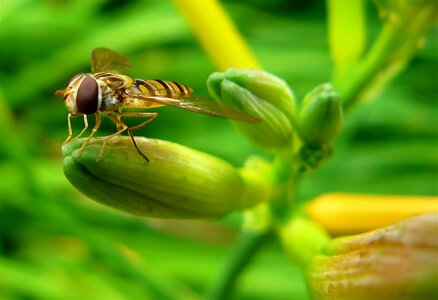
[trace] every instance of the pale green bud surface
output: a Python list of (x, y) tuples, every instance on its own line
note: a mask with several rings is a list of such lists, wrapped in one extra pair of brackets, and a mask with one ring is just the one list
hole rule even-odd
[(161, 140), (141, 138), (135, 138), (139, 147), (151, 161), (147, 162), (135, 149), (129, 137), (115, 137), (108, 143), (101, 161), (96, 161), (102, 146), (102, 139), (94, 139), (85, 149), (81, 156), (77, 158), (77, 152), (85, 140), (81, 139), (70, 142), (63, 147), (65, 176), (77, 189), (92, 199), (103, 204), (131, 213), (150, 217), (165, 218), (205, 218), (218, 217), (235, 210), (245, 209), (265, 200), (266, 188), (256, 176), (250, 177), (241, 175), (239, 171), (228, 163), (218, 158), (177, 144)]
[(322, 145), (330, 142), (340, 131), (342, 124), (342, 104), (338, 95), (333, 89), (331, 84), (326, 83), (318, 86), (306, 95), (301, 106), (299, 114), (299, 126), (301, 137), (306, 144), (314, 146)]
[(292, 260), (304, 268), (309, 264), (316, 255), (320, 254), (322, 249), (330, 239), (325, 230), (319, 225), (313, 221), (303, 216), (294, 216), (279, 229), (278, 232), (280, 238), (285, 252)]
[(223, 73), (216, 72), (210, 75), (207, 82), (208, 88), (213, 97), (219, 102), (238, 109), (249, 114), (259, 118), (261, 122), (233, 122), (236, 127), (249, 139), (257, 145), (268, 148), (277, 148), (290, 147), (293, 140), (293, 128), (296, 105), (294, 97), (290, 89), (284, 81), (266, 72), (260, 71), (240, 69), (230, 69)]

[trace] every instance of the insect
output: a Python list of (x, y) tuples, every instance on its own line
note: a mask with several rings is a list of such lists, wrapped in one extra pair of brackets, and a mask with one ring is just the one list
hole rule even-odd
[[(199, 113), (241, 121), (258, 122), (259, 119), (230, 107), (219, 104), (213, 100), (192, 97), (192, 89), (186, 85), (174, 81), (134, 79), (128, 76), (117, 73), (131, 67), (130, 62), (123, 56), (107, 48), (95, 48), (92, 53), (91, 73), (78, 73), (70, 80), (66, 89), (56, 91), (55, 96), (62, 96), (69, 111), (68, 118), (68, 126), (69, 134), (64, 144), (70, 141), (73, 135), (71, 121), (71, 117), (83, 116), (85, 128), (74, 138), (80, 138), (88, 128), (88, 121), (87, 116), (94, 114), (96, 119), (95, 124), (90, 134), (80, 148), (77, 155), (80, 156), (100, 126), (102, 115), (106, 115), (118, 127), (116, 132), (104, 138), (97, 162), (102, 159), (105, 147), (109, 140), (125, 131), (127, 131), (137, 152), (148, 161), (147, 157), (138, 147), (134, 137), (133, 132), (145, 126), (157, 117), (159, 113), (144, 111), (161, 106), (171, 106)], [(122, 121), (122, 117), (133, 117), (148, 118), (142, 123), (135, 126), (129, 127)]]

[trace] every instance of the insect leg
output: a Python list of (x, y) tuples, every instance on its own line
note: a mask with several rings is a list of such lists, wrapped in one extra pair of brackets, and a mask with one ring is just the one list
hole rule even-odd
[(143, 156), (148, 162), (149, 160), (141, 151), (138, 147), (134, 137), (133, 132), (134, 131), (143, 127), (154, 120), (158, 115), (158, 113), (154, 113), (128, 112), (123, 112), (118, 115), (121, 117), (149, 117), (149, 119), (142, 123), (138, 125), (128, 128), (128, 133), (131, 138), (132, 141), (134, 146), (141, 156)]
[(128, 126), (121, 121), (120, 119), (109, 114), (108, 115), (109, 119), (114, 122), (117, 126), (118, 130), (117, 132), (108, 136), (104, 139), (100, 153), (96, 161), (99, 162), (102, 160), (103, 155), (106, 145), (110, 139), (120, 134), (124, 131), (128, 129)]
[(83, 129), (75, 138), (76, 139), (77, 139), (82, 136), (83, 133), (87, 130), (89, 125), (88, 126), (88, 122), (87, 115), (84, 114), (83, 116), (84, 120), (84, 125), (85, 125)]
[[(119, 121), (122, 123), (123, 123), (121, 120), (121, 116), (119, 113), (116, 117), (118, 120)], [(123, 128), (118, 124), (120, 123), (116, 123), (117, 129), (117, 130), (121, 130)]]
[[(62, 145), (66, 144), (67, 143), (71, 140), (73, 134), (72, 130), (71, 119), (71, 113), (69, 113), (68, 116), (68, 126), (69, 134), (67, 138), (63, 143)], [(84, 114), (83, 116), (84, 120), (84, 127), (82, 131), (74, 138), (77, 139), (82, 136), (83, 133), (87, 130), (89, 125), (88, 122), (87, 115)]]
[(68, 130), (69, 134), (67, 138), (63, 143), (62, 145), (64, 145), (70, 141), (72, 136), (72, 132), (71, 117), (71, 113), (69, 113), (68, 116)]
[(95, 126), (94, 126), (90, 135), (85, 141), (82, 145), (78, 152), (77, 157), (81, 157), (80, 156), (84, 150), (86, 146), (89, 142), (95, 133), (98, 129), (101, 123), (101, 117), (99, 113), (100, 112), (96, 112), (95, 117), (96, 115), (96, 121)]

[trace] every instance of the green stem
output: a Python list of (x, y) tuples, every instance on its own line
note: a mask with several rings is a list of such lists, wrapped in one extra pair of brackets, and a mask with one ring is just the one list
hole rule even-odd
[(361, 93), (366, 89), (370, 82), (383, 67), (387, 62), (387, 60), (393, 46), (393, 42), (397, 37), (397, 31), (395, 27), (390, 24), (386, 24), (383, 29), (379, 37), (371, 50), (364, 60), (360, 62), (354, 70), (353, 74), (349, 74), (350, 79), (346, 80), (345, 75), (342, 79), (336, 80), (335, 86), (337, 86), (343, 99), (345, 108), (348, 109), (352, 107), (360, 98)]
[(416, 13), (398, 22), (392, 21), (386, 21), (378, 38), (365, 58), (352, 68), (352, 72), (343, 76), (334, 79), (335, 85), (338, 89), (343, 99), (345, 108), (349, 109), (356, 103), (362, 99), (365, 92), (375, 83), (375, 78), (382, 82), (386, 82), (395, 76), (412, 56), (418, 48), (418, 43), (425, 33), (428, 28), (431, 27), (430, 23), (435, 19), (436, 11), (433, 7), (425, 7)]
[(211, 286), (205, 297), (206, 300), (215, 300), (228, 299), (234, 288), (238, 277), (253, 258), (262, 245), (267, 241), (270, 231), (258, 232), (245, 232), (243, 231), (239, 237), (234, 249), (225, 266), (224, 270), (220, 273), (221, 275), (217, 281)]
[[(209, 300), (224, 299), (229, 299), (238, 278), (243, 271), (267, 239), (267, 238), (272, 231), (272, 227), (264, 231), (260, 231), (256, 232), (252, 231), (242, 231), (240, 236), (223, 271), (220, 273), (220, 277), (212, 286), (209, 290), (205, 299)], [(298, 151), (299, 147), (297, 144), (292, 151), (287, 151), (278, 154), (274, 163), (274, 169), (270, 179), (273, 187), (273, 196), (269, 203), (270, 210), (273, 217), (274, 227), (279, 226), (288, 220), (294, 204), (295, 192), (295, 186), (300, 173), (296, 164), (293, 153)]]
[(272, 180), (274, 188), (274, 194), (269, 204), (273, 219), (275, 223), (274, 226), (281, 224), (288, 220), (293, 211), (295, 203), (296, 190), (297, 182), (301, 173), (299, 164), (296, 158), (300, 148), (300, 143), (295, 143), (294, 149), (285, 153), (278, 154), (274, 163), (273, 177)]

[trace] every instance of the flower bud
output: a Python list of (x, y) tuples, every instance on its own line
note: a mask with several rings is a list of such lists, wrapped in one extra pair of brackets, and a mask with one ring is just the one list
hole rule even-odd
[[(252, 182), (256, 182), (258, 180), (263, 179), (263, 182), (259, 182), (258, 186), (267, 185), (264, 189), (268, 193), (266, 198), (272, 199), (274, 190), (270, 188), (267, 178), (271, 178), (273, 171), (273, 165), (257, 156), (251, 156), (246, 161), (243, 168), (239, 171), (242, 175)], [(245, 231), (252, 232), (261, 232), (268, 229), (272, 222), (272, 217), (268, 202), (263, 202), (244, 211), (243, 218), (244, 216), (242, 227)]]
[(292, 260), (300, 265), (300, 266), (305, 267), (311, 262), (315, 255), (320, 254), (323, 246), (329, 241), (329, 237), (325, 230), (316, 223), (309, 219), (303, 216), (294, 216), (277, 231), (279, 235), (284, 249), (286, 253)]
[(295, 99), (290, 89), (284, 81), (266, 72), (260, 71), (237, 69), (230, 69), (223, 73), (217, 72), (210, 75), (207, 83), (210, 93), (217, 101), (238, 109), (260, 119), (260, 123), (238, 122), (233, 122), (236, 127), (249, 139), (257, 145), (268, 148), (275, 148), (290, 147), (293, 140), (293, 128), (295, 109)]
[(308, 270), (309, 287), (314, 299), (435, 299), (438, 295), (438, 287), (435, 282), (438, 277), (438, 237), (437, 233), (438, 223), (438, 214), (432, 213), (410, 218), (390, 226), (377, 230), (359, 235), (335, 239), (329, 242), (324, 254), (314, 258), (312, 263)]
[(136, 138), (137, 145), (148, 157), (149, 163), (135, 150), (129, 137), (115, 137), (108, 142), (101, 162), (96, 161), (101, 149), (103, 139), (96, 139), (86, 147), (82, 154), (78, 158), (77, 153), (84, 140), (80, 139), (66, 144), (63, 149), (64, 159), (64, 172), (68, 180), (79, 190), (97, 202), (138, 215), (161, 218), (197, 218), (218, 217), (234, 210), (244, 209), (265, 200), (266, 188), (256, 177), (242, 176), (240, 172), (225, 161), (207, 154), (173, 143), (166, 141), (142, 138)]
[(305, 96), (301, 108), (299, 115), (299, 126), (301, 137), (306, 144), (313, 146), (318, 146), (329, 142), (337, 135), (341, 128), (342, 122), (342, 105), (339, 97), (330, 84), (326, 83), (318, 86)]

